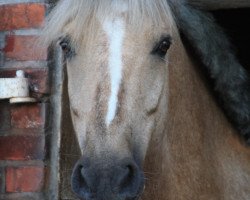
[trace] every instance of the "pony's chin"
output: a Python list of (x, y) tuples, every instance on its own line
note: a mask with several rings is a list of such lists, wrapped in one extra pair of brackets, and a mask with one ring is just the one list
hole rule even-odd
[[(77, 193), (73, 190), (76, 196), (81, 200), (139, 200), (143, 192), (145, 187), (144, 184), (142, 184), (139, 190), (137, 195), (133, 197), (123, 197), (119, 195), (97, 195), (100, 197), (96, 197), (90, 194), (84, 193), (84, 192), (82, 193), (78, 191)], [(102, 197), (104, 196), (109, 196), (107, 197)], [(113, 197), (110, 197), (111, 196)]]
[(129, 198), (124, 198), (118, 197), (110, 199), (110, 198), (105, 199), (101, 198), (90, 198), (92, 197), (88, 198), (77, 197), (81, 200), (139, 200), (140, 199), (140, 195), (139, 197)]
[[(87, 195), (86, 193), (82, 193), (82, 195), (79, 195), (79, 193), (77, 194), (74, 192), (77, 197), (81, 200), (139, 200), (144, 190), (144, 185), (140, 188), (142, 188), (135, 197), (123, 197), (116, 195), (118, 196), (110, 197), (106, 197), (108, 198), (102, 197), (98, 198), (91, 195)], [(83, 197), (84, 196), (86, 197)]]

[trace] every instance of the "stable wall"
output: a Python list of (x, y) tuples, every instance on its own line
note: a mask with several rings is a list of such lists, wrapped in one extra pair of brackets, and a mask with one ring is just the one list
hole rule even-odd
[(37, 99), (37, 103), (22, 104), (10, 105), (8, 100), (1, 100), (0, 103), (0, 200), (40, 200), (44, 199), (47, 187), (46, 180), (49, 173), (48, 157), (46, 153), (50, 150), (46, 147), (47, 134), (46, 130), (49, 125), (49, 106), (48, 97), (50, 93), (49, 78), (49, 71), (47, 65), (47, 49), (35, 46), (36, 40), (39, 35), (44, 19), (46, 12), (46, 5), (44, 0), (4, 0), (0, 2), (0, 78), (15, 77), (15, 73), (17, 69), (22, 69), (25, 73), (26, 78), (29, 78), (30, 84), (31, 95)]

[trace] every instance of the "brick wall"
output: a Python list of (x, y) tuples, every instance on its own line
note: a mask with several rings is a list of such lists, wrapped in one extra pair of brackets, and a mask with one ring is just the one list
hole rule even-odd
[(30, 84), (31, 95), (37, 99), (37, 103), (16, 104), (12, 105), (6, 100), (0, 100), (0, 200), (14, 200), (45, 199), (44, 195), (46, 188), (47, 161), (46, 136), (46, 130), (49, 125), (48, 121), (49, 113), (49, 104), (47, 100), (50, 93), (47, 62), (47, 50), (35, 44), (45, 17), (46, 7), (45, 1), (41, 0), (5, 0), (0, 2), (0, 78), (5, 77), (14, 77), (17, 69), (22, 69), (29, 80)]

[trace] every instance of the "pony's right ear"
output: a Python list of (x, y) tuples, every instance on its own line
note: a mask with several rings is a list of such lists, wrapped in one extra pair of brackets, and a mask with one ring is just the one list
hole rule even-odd
[(210, 13), (196, 9), (197, 8), (192, 7), (186, 3), (181, 1), (169, 0), (170, 6), (177, 22), (180, 31), (184, 37), (188, 42), (195, 53), (195, 55), (200, 61), (207, 76), (212, 81), (215, 95), (223, 109), (229, 120), (233, 123), (247, 143), (250, 145), (250, 79), (248, 73), (238, 61), (232, 49), (229, 41), (223, 31), (215, 22), (214, 18)]

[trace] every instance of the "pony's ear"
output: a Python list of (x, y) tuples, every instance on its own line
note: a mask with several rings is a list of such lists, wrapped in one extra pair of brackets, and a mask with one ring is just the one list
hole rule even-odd
[(170, 6), (177, 22), (180, 31), (185, 39), (189, 44), (196, 54), (194, 56), (199, 59), (207, 76), (213, 84), (214, 93), (216, 94), (218, 101), (224, 110), (226, 115), (239, 131), (241, 135), (247, 142), (250, 146), (250, 81), (249, 75), (245, 69), (241, 66), (232, 50), (230, 43), (223, 31), (216, 23), (212, 15), (204, 11), (199, 10), (179, 1), (169, 0)]

